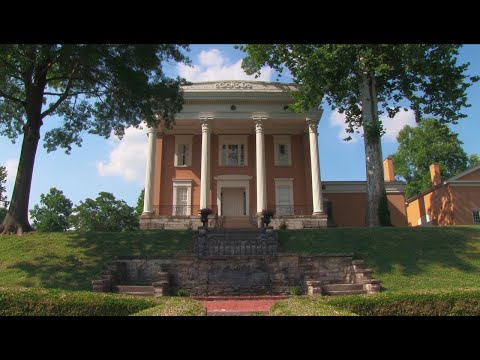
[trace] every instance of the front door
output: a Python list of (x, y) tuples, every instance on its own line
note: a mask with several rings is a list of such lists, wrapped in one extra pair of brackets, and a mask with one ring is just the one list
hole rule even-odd
[(222, 207), (222, 216), (242, 216), (246, 215), (245, 202), (246, 202), (245, 193), (245, 188), (223, 188), (222, 191), (221, 205)]

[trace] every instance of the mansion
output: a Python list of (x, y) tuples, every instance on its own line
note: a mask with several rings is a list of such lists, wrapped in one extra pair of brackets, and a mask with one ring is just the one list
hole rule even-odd
[[(261, 214), (263, 210), (272, 210), (275, 214), (271, 224), (274, 228), (285, 227), (295, 229), (330, 226), (351, 227), (365, 226), (367, 197), (365, 181), (322, 181), (320, 169), (321, 156), (334, 156), (334, 154), (318, 154), (318, 126), (323, 110), (318, 109), (300, 114), (291, 111), (288, 106), (294, 102), (289, 92), (298, 90), (297, 85), (274, 82), (246, 81), (212, 81), (184, 86), (184, 109), (177, 115), (171, 129), (166, 128), (162, 122), (157, 129), (149, 128), (148, 151), (145, 185), (144, 211), (140, 219), (141, 229), (177, 229), (196, 228), (201, 225), (198, 210), (206, 208), (213, 209), (209, 219), (209, 227), (235, 228), (262, 227)], [(387, 158), (384, 163), (386, 189), (393, 226), (407, 226), (406, 209), (404, 195), (405, 182), (395, 181), (392, 161)]]

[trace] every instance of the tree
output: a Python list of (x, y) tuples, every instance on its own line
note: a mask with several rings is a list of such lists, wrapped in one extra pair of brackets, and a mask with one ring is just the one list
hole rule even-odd
[(40, 197), (40, 204), (43, 206), (35, 205), (34, 207), (30, 212), (34, 227), (41, 232), (61, 232), (66, 231), (69, 227), (69, 217), (72, 212), (73, 203), (69, 199), (64, 196), (62, 191), (52, 187), (47, 195), (41, 194)]
[(182, 109), (183, 98), (180, 86), (186, 82), (182, 78), (170, 79), (164, 73), (162, 67), (167, 61), (190, 62), (181, 50), (189, 48), (185, 45), (167, 45), (131, 44), (121, 45), (72, 44), (20, 45), (0, 45), (0, 134), (14, 140), (23, 133), (23, 141), (17, 174), (8, 214), (0, 227), (0, 233), (21, 233), (32, 230), (28, 220), (28, 206), (35, 156), (40, 135), (40, 129), (45, 119), (57, 114), (64, 121), (60, 126), (46, 132), (43, 142), (48, 152), (60, 147), (70, 154), (72, 143), (81, 146), (81, 134), (87, 132), (108, 138), (113, 132), (121, 138), (126, 127), (133, 126), (138, 127), (144, 120), (148, 126), (157, 126), (162, 118), (168, 127), (174, 115)]
[(0, 221), (3, 221), (7, 213), (6, 206), (6, 202), (7, 198), (5, 194), (6, 189), (5, 186), (7, 176), (7, 172), (5, 167), (4, 166), (0, 166)]
[[(434, 162), (440, 164), (440, 170), (443, 178), (448, 178), (456, 175), (466, 170), (469, 166), (469, 159), (462, 147), (462, 143), (458, 138), (458, 134), (451, 131), (448, 126), (433, 118), (426, 118), (421, 120), (417, 127), (405, 126), (399, 133), (397, 140), (399, 144), (397, 152), (391, 155), (393, 159), (397, 175), (407, 180), (405, 198), (410, 198), (431, 187), (432, 185), (429, 167)], [(473, 162), (479, 157), (476, 153), (470, 156)]]
[(136, 213), (140, 216), (143, 212), (144, 206), (144, 195), (145, 189), (142, 189), (140, 193), (139, 197), (137, 201), (136, 209)]
[(472, 154), (470, 154), (468, 161), (468, 168), (472, 168), (478, 165), (480, 165), (480, 156), (478, 154), (474, 153)]
[[(474, 82), (479, 80), (477, 76), (469, 77), (464, 74), (469, 64), (456, 65), (459, 45), (442, 44), (438, 45), (420, 44), (339, 44), (296, 44), (276, 45), (262, 44), (239, 46), (248, 53), (241, 66), (250, 74), (258, 73), (263, 65), (269, 65), (281, 73), (284, 68), (289, 69), (295, 82), (302, 85), (299, 92), (292, 92), (295, 102), (291, 109), (301, 112), (319, 106), (323, 98), (333, 108), (338, 108), (339, 112), (346, 115), (346, 129), (350, 134), (359, 128), (363, 128), (366, 160), (367, 195), (367, 222), (368, 226), (389, 225), (388, 210), (383, 175), (381, 136), (384, 131), (378, 115), (383, 109), (391, 118), (404, 107), (399, 103), (407, 98), (418, 122), (424, 113), (438, 117), (441, 122), (454, 122), (466, 116), (459, 111), (467, 105), (466, 89)], [(379, 112), (377, 103), (381, 105)]]
[(129, 206), (125, 201), (115, 199), (113, 194), (106, 192), (100, 192), (98, 197), (95, 200), (88, 198), (73, 209), (73, 213), (70, 218), (70, 222), (76, 230), (83, 231), (102, 231), (115, 232), (138, 229), (139, 225), (139, 221), (134, 208)]

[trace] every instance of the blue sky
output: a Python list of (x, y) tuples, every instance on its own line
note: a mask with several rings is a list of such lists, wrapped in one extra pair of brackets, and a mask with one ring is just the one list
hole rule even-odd
[[(131, 205), (135, 205), (140, 191), (143, 187), (147, 137), (143, 131), (128, 129), (122, 142), (114, 137), (107, 140), (98, 136), (84, 134), (82, 148), (74, 147), (70, 156), (60, 150), (47, 154), (41, 139), (38, 148), (31, 189), (30, 208), (40, 201), (40, 194), (47, 193), (51, 186), (59, 189), (76, 204), (88, 197), (95, 198), (101, 190), (111, 192), (117, 197), (124, 200)], [(353, 141), (347, 142), (343, 141), (343, 117), (326, 107), (319, 126), (319, 145), (322, 180), (365, 180), (365, 158), (362, 138), (358, 135)], [(194, 67), (179, 66), (175, 64), (168, 64), (166, 69), (170, 75), (181, 75), (192, 81), (202, 81), (226, 79), (248, 79), (241, 69), (240, 63), (244, 53), (234, 49), (232, 45), (216, 45), (192, 45), (189, 55), (193, 62)], [(452, 130), (458, 133), (467, 154), (480, 152), (480, 83), (475, 83), (468, 91), (468, 96), (471, 107), (463, 110), (469, 116), (459, 121), (459, 125), (451, 125)], [(7, 197), (11, 197), (21, 145), (21, 138), (14, 145), (9, 139), (0, 136), (0, 165), (6, 166), (9, 173), (7, 184)], [(404, 124), (414, 125), (412, 113), (401, 112), (398, 119), (388, 120), (384, 124), (388, 132), (382, 141), (384, 158), (397, 150), (396, 135)], [(468, 73), (480, 75), (480, 45), (465, 45), (460, 51), (459, 62), (471, 62)], [(41, 131), (41, 135), (60, 122), (56, 117), (46, 119)], [(260, 80), (275, 81), (277, 76), (269, 69), (265, 69)], [(292, 82), (291, 78), (285, 75), (279, 81)]]

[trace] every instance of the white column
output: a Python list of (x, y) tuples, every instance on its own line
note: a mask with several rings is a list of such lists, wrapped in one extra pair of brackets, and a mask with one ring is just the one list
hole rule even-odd
[(209, 185), (210, 163), (209, 155), (210, 153), (209, 149), (210, 147), (210, 137), (209, 120), (212, 118), (202, 117), (200, 119), (201, 123), (202, 133), (202, 141), (201, 164), (201, 173), (200, 196), (200, 209), (207, 208), (209, 205)]
[(320, 165), (319, 161), (318, 144), (317, 130), (318, 122), (310, 118), (306, 118), (307, 123), (309, 131), (310, 154), (311, 164), (312, 187), (313, 209), (313, 215), (317, 215), (324, 212), (323, 205), (323, 201), (321, 188)]
[(266, 118), (260, 117), (254, 117), (255, 124), (256, 140), (256, 188), (257, 194), (257, 213), (259, 213), (267, 207), (266, 194), (266, 183), (265, 178), (266, 174), (265, 167), (265, 147), (264, 142), (263, 123)]
[(153, 190), (155, 171), (155, 164), (156, 142), (156, 136), (157, 132), (156, 128), (149, 127), (147, 133), (148, 131), (148, 141), (147, 160), (146, 167), (145, 184), (144, 203), (144, 207), (143, 214), (153, 214), (153, 206), (154, 188)]

